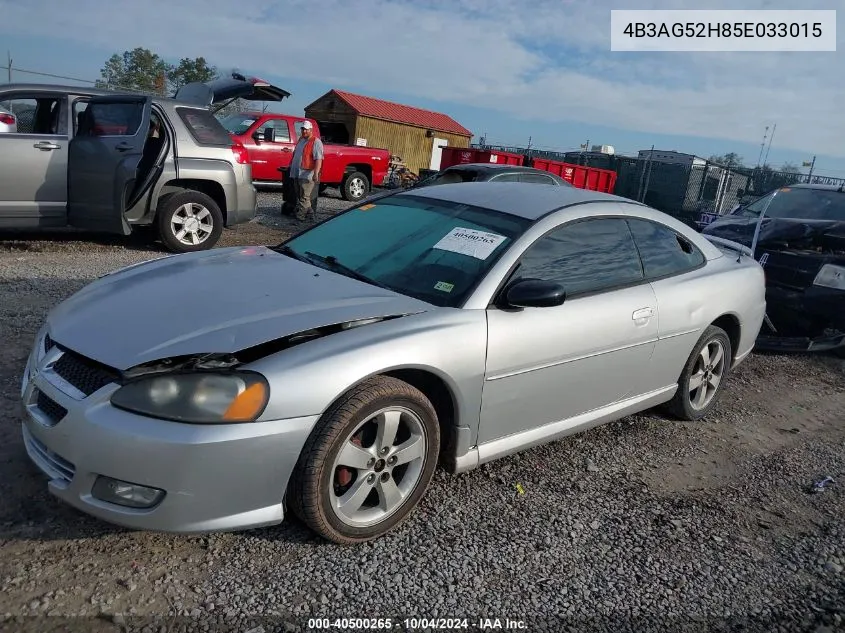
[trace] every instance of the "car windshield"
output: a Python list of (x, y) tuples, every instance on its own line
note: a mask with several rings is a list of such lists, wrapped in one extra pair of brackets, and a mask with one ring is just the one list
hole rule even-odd
[(230, 134), (239, 135), (244, 135), (256, 121), (256, 117), (243, 114), (232, 114), (221, 119), (220, 121), (222, 125)]
[(290, 255), (348, 276), (366, 280), (399, 293), (443, 307), (459, 307), (510, 244), (530, 226), (529, 220), (478, 207), (406, 194), (400, 194), (377, 202), (364, 204), (343, 213), (302, 233), (276, 248)]
[[(758, 217), (765, 208), (765, 216), (770, 218), (845, 221), (845, 193), (831, 190), (792, 188), (787, 187), (777, 191), (777, 195), (772, 200), (772, 194), (765, 196), (738, 210), (737, 215), (748, 217)], [(771, 204), (766, 208), (770, 200)]]

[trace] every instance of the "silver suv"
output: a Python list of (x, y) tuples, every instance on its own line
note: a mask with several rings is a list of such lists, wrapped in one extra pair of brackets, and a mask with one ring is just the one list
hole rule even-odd
[(233, 77), (204, 84), (188, 84), (171, 99), (67, 86), (28, 84), (8, 84), (0, 87), (0, 107), (17, 116), (17, 130), (0, 134), (0, 228), (53, 228), (70, 226), (94, 231), (129, 235), (136, 226), (153, 226), (167, 248), (177, 253), (211, 249), (226, 228), (253, 219), (256, 212), (256, 192), (246, 148), (236, 143), (211, 112), (211, 105), (225, 99), (281, 100), (290, 94), (258, 80)]

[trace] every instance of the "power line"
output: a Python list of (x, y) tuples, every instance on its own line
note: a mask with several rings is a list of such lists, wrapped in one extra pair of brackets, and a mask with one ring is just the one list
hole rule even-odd
[(0, 69), (6, 70), (11, 72), (13, 70), (20, 73), (29, 74), (33, 75), (79, 82), (83, 83), (94, 84), (99, 83), (95, 81), (60, 75), (29, 70), (17, 67), (12, 68), (11, 66), (0, 66)]

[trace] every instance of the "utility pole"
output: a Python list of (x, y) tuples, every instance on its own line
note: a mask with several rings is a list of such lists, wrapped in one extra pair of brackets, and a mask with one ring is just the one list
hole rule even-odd
[(776, 128), (776, 122), (773, 127), (772, 134), (770, 138), (769, 139), (769, 145), (767, 150), (766, 151), (765, 157), (763, 162), (764, 164), (768, 164), (768, 157), (772, 142), (775, 134)]
[(816, 156), (813, 156), (808, 175), (808, 185), (811, 181), (812, 175), (813, 173)]
[(12, 64), (13, 62), (10, 51), (7, 51), (7, 65), (8, 79), (8, 83), (12, 84)]
[(761, 144), (761, 148), (760, 153), (758, 157), (758, 162), (756, 168), (759, 169), (761, 165), (762, 158), (765, 147), (768, 134), (769, 126), (766, 126), (765, 129), (763, 140)]

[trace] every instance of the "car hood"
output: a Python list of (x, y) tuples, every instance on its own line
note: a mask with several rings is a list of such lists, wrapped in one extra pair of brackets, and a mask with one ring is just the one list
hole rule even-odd
[[(778, 218), (763, 218), (758, 239), (758, 247), (777, 250), (812, 250), (822, 253), (845, 253), (845, 222), (832, 220), (786, 219)], [(748, 246), (752, 244), (758, 218), (726, 216), (711, 223), (702, 230), (702, 234), (727, 239)]]
[(275, 86), (264, 80), (252, 77), (248, 78), (234, 73), (231, 78), (223, 78), (205, 82), (191, 82), (178, 89), (174, 95), (174, 99), (187, 102), (206, 107), (236, 98), (249, 101), (270, 101), (279, 102), (292, 95), (287, 91)]
[(144, 363), (183, 355), (232, 353), (312, 329), (372, 318), (396, 316), (436, 309), (433, 305), (278, 254), (268, 247), (227, 248), (162, 258), (124, 269), (98, 279), (57, 306), (48, 317), (48, 330), (52, 339), (60, 345), (121, 371)]

